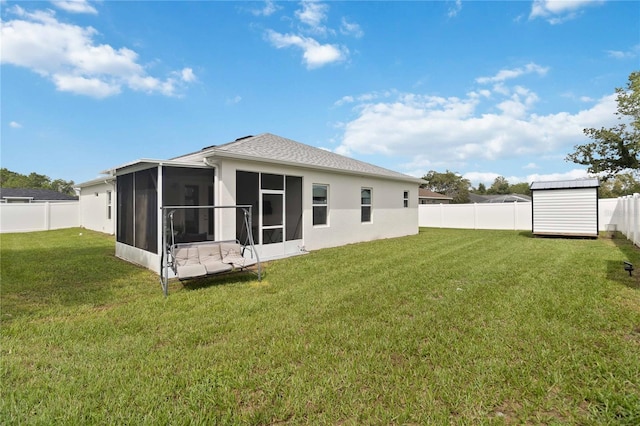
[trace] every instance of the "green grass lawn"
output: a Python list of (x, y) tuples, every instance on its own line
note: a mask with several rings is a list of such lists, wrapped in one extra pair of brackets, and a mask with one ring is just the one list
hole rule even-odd
[(527, 232), (424, 229), (415, 236), (351, 245), (269, 263), (261, 283), (251, 273), (171, 285), (168, 299), (164, 297), (156, 274), (114, 258), (114, 238), (84, 230), (75, 229), (38, 233), (1, 235), (1, 378), (0, 423), (5, 424), (385, 424), (640, 424), (640, 285), (622, 269), (623, 259), (640, 266), (640, 252), (623, 238), (577, 239), (532, 238)]

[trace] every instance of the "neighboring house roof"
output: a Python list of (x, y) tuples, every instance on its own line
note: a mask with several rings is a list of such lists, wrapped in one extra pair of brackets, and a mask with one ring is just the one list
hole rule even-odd
[(56, 191), (45, 189), (17, 188), (0, 188), (0, 199), (21, 199), (35, 201), (71, 201), (78, 200), (78, 197), (65, 194)]
[(483, 195), (471, 193), (469, 195), (469, 199), (471, 203), (497, 203), (520, 202), (531, 202), (531, 197), (521, 194), (515, 194), (493, 195)]
[(434, 192), (430, 190), (423, 188), (419, 188), (419, 192), (418, 194), (419, 198), (435, 199), (448, 200), (453, 200), (453, 198), (439, 193)]
[(533, 182), (530, 187), (531, 190), (541, 190), (564, 189), (589, 188), (595, 187), (596, 188), (600, 186), (598, 178), (590, 178), (586, 179), (569, 180), (553, 181), (545, 181)]
[(240, 138), (235, 141), (222, 145), (209, 147), (197, 152), (171, 159), (177, 162), (197, 162), (201, 163), (206, 159), (227, 158), (282, 164), (298, 167), (305, 167), (342, 173), (382, 177), (397, 180), (409, 181), (413, 183), (422, 183), (423, 180), (328, 151), (268, 133), (264, 133), (259, 135)]
[(494, 195), (483, 202), (488, 203), (498, 203), (519, 202), (531, 202), (531, 197), (521, 194), (505, 194), (503, 195)]
[(489, 195), (484, 195), (472, 193), (469, 193), (469, 199), (470, 203), (483, 203), (487, 201), (490, 197)]

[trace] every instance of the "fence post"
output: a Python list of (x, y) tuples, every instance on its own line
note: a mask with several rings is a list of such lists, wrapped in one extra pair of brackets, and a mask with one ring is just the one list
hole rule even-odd
[(477, 203), (474, 203), (473, 215), (474, 217), (474, 229), (477, 229)]
[(639, 193), (634, 193), (632, 200), (632, 207), (631, 218), (633, 222), (632, 224), (633, 232), (633, 236), (632, 240), (634, 244), (640, 246), (640, 195)]
[(50, 204), (47, 200), (44, 204), (44, 230), (50, 230), (51, 215), (50, 208)]

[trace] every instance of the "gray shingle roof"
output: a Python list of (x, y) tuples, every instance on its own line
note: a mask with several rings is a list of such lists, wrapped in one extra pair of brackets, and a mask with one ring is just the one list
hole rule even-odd
[(540, 190), (563, 189), (588, 188), (595, 187), (600, 187), (598, 178), (590, 178), (588, 179), (569, 180), (555, 181), (545, 181), (533, 182), (530, 187), (531, 190)]
[(18, 198), (31, 199), (34, 201), (69, 201), (78, 200), (78, 197), (65, 194), (56, 191), (45, 189), (17, 188), (0, 188), (0, 198)]
[(420, 183), (422, 180), (414, 177), (380, 167), (322, 149), (314, 147), (282, 137), (267, 133), (244, 138), (222, 145), (205, 148), (201, 151), (172, 159), (178, 161), (201, 161), (205, 158), (216, 157), (225, 158), (233, 158), (284, 164), (292, 166), (313, 168), (353, 174), (375, 176)]

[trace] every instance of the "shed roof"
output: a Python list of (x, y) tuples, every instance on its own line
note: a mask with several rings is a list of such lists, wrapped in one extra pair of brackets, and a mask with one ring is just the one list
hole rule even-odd
[(554, 181), (547, 181), (533, 182), (530, 186), (530, 190), (541, 190), (564, 189), (589, 188), (596, 188), (600, 186), (598, 178), (589, 178), (587, 179), (568, 180)]
[(423, 183), (422, 179), (417, 178), (334, 153), (330, 151), (311, 146), (279, 136), (268, 133), (264, 133), (259, 135), (246, 137), (222, 145), (209, 147), (197, 152), (171, 159), (177, 161), (186, 161), (201, 162), (206, 158), (230, 158), (254, 161), (258, 161), (333, 171), (333, 172), (374, 176), (397, 180), (410, 181), (414, 183)]

